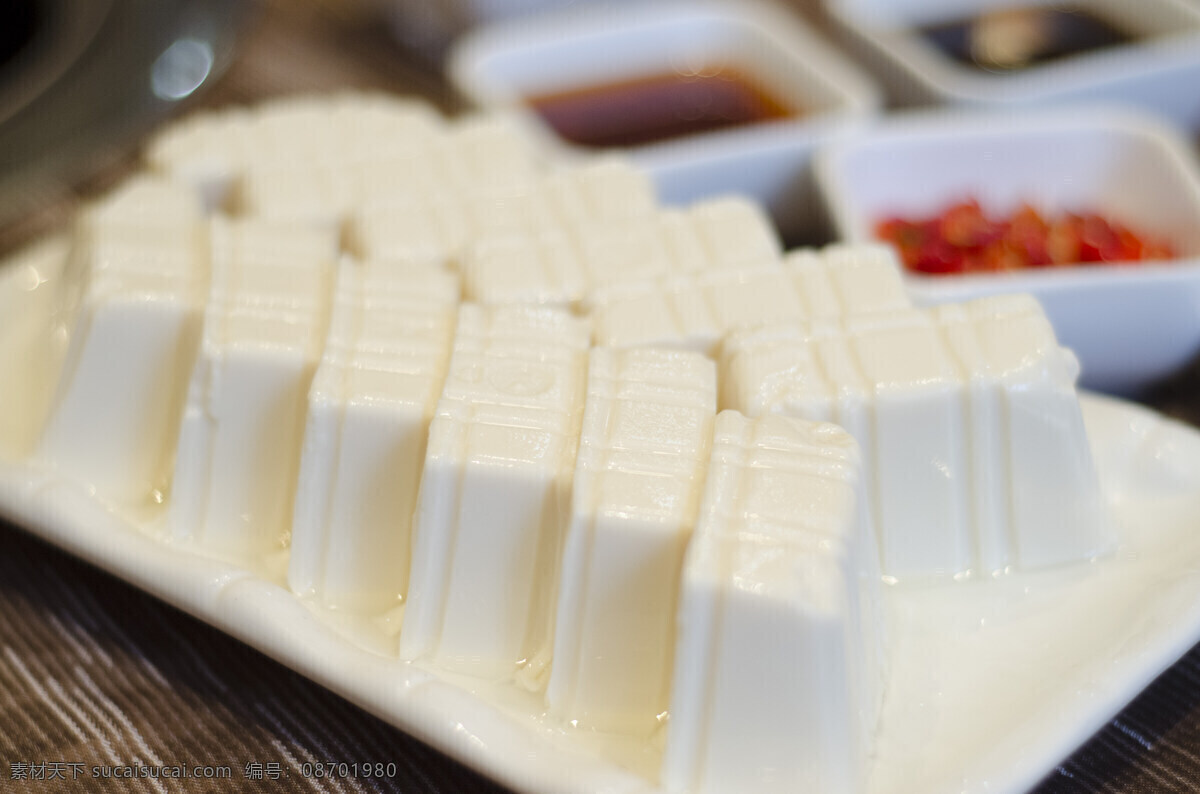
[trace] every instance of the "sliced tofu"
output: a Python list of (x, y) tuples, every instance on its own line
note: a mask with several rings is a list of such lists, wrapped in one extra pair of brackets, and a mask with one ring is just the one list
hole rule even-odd
[(716, 372), (712, 361), (687, 351), (592, 349), (588, 389), (558, 601), (554, 655), (547, 696), (551, 714), (581, 728), (648, 736), (658, 725), (669, 704), (675, 615), (684, 552), (696, 519), (709, 454), (716, 403)]
[(175, 540), (195, 543), (216, 552), (241, 557), (258, 555), (288, 546), (308, 391), (321, 354), (327, 326), (337, 244), (333, 236), (312, 229), (257, 221), (232, 221), (212, 220), (211, 238), (213, 274), (200, 351), (191, 374), (170, 495), (169, 525)]
[(878, 673), (881, 652), (879, 624), (874, 609), (878, 576), (869, 531), (862, 518), (857, 445), (841, 427), (774, 416), (752, 420), (730, 410), (717, 416), (713, 448), (699, 520), (684, 562), (667, 739), (662, 776), (666, 790), (705, 792), (745, 791), (768, 792), (816, 791), (845, 794), (859, 791), (881, 698)]
[(209, 276), (208, 251), (201, 206), (187, 188), (165, 180), (145, 176), (127, 183), (102, 201), (81, 219), (67, 276), (75, 307), (67, 356), (46, 430), (39, 444), (38, 455), (70, 477), (94, 486), (101, 498), (129, 505), (150, 504), (168, 480), (190, 364), (196, 355)]
[(853, 316), (848, 319), (757, 328), (730, 335), (723, 349), (723, 406), (758, 415), (773, 413), (838, 422), (853, 433), (864, 449), (873, 520), (879, 531), (884, 572), (899, 579), (994, 574), (1010, 566), (1037, 567), (1094, 557), (1112, 546), (1113, 534), (1103, 506), (1074, 386), (1079, 368), (1071, 352), (1059, 347), (1038, 303), (1028, 295), (984, 299), (963, 305)]
[(448, 366), (459, 296), (458, 279), (447, 271), (348, 261), (340, 266), (328, 339), (308, 397), (308, 412), (295, 501), (288, 579), (292, 591), (330, 608), (377, 613), (400, 604), (407, 590), (411, 544), (411, 525), (431, 421)]
[(804, 251), (789, 253), (781, 267), (776, 263), (762, 263), (625, 283), (593, 292), (590, 301), (594, 313), (595, 341), (597, 345), (621, 347), (660, 346), (693, 350), (714, 356), (723, 337), (734, 330), (769, 324), (890, 311), (911, 306), (900, 279), (898, 266), (891, 255), (876, 247), (832, 248), (819, 253)]
[(520, 673), (537, 679), (548, 662), (552, 639), (552, 621), (562, 539), (566, 529), (571, 482), (583, 408), (589, 328), (585, 322), (562, 311), (521, 307), (487, 308), (465, 303), (461, 308), (448, 377), (432, 423), (413, 527), (413, 562), (399, 652), (403, 659), (430, 659), (447, 668), (501, 680)]

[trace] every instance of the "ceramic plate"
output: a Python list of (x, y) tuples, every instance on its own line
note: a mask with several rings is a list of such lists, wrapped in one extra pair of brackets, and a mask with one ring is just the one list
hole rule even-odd
[[(1111, 558), (1058, 570), (922, 588), (890, 587), (884, 595), (892, 647), (886, 706), (869, 775), (869, 794), (960, 792), (1023, 792), (1058, 764), (1200, 638), (1200, 432), (1128, 403), (1085, 395), (1085, 416), (1105, 491), (1120, 526), (1120, 550)], [(283, 587), (283, 554), (251, 570), (170, 544), (158, 527), (159, 515), (125, 516), (102, 505), (85, 487), (22, 463), (0, 464), (0, 515), (240, 639), (476, 769), (522, 792), (657, 792), (655, 777), (661, 742), (633, 743), (564, 728), (544, 718), (539, 696), (513, 687), (486, 685), (392, 658), (399, 616), (354, 622), (308, 606)]]

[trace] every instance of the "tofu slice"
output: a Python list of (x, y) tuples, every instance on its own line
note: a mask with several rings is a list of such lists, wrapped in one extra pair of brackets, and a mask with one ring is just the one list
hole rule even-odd
[(344, 261), (340, 266), (328, 339), (308, 397), (308, 413), (295, 500), (288, 579), (292, 591), (331, 608), (377, 613), (400, 604), (406, 592), (410, 565), (411, 527), (430, 423), (448, 367), (459, 294), (458, 278), (445, 271), (367, 262)]
[(898, 266), (889, 252), (875, 246), (829, 248), (822, 252), (800, 251), (787, 255), (782, 266), (769, 262), (626, 283), (591, 293), (596, 345), (619, 347), (663, 346), (715, 355), (723, 337), (734, 330), (762, 325), (892, 310), (911, 306), (900, 279)]
[(589, 329), (586, 322), (563, 311), (522, 307), (486, 307), (462, 305), (448, 375), (431, 427), (413, 526), (413, 561), (399, 651), (401, 659), (431, 659), (444, 668), (501, 680), (519, 673), (537, 679), (547, 663), (552, 641), (552, 621), (562, 537), (566, 529), (571, 481), (583, 409)]
[(75, 308), (68, 351), (53, 408), (36, 454), (71, 478), (93, 485), (102, 498), (129, 505), (151, 504), (169, 476), (189, 368), (196, 354), (209, 271), (202, 207), (187, 188), (161, 179), (147, 177), (131, 180), (100, 202), (82, 218), (65, 278)]
[(547, 694), (551, 714), (580, 728), (648, 736), (668, 709), (675, 616), (683, 556), (697, 516), (711, 441), (716, 402), (716, 369), (711, 361), (695, 353), (649, 349), (621, 351), (596, 347), (591, 351), (586, 408), (574, 481), (571, 520), (565, 544), (553, 659)]
[(776, 264), (781, 251), (774, 231), (763, 211), (745, 199), (725, 198), (699, 202), (683, 211), (674, 208), (610, 218), (598, 217), (588, 222), (561, 220), (526, 229), (501, 229), (482, 236), (467, 248), (463, 261), (464, 291), (469, 300), (484, 303), (533, 303), (563, 306), (583, 306), (594, 293), (615, 287), (683, 274), (699, 274), (707, 271), (748, 268), (765, 263)]
[(250, 161), (248, 131), (251, 126), (251, 112), (246, 109), (196, 113), (175, 124), (170, 125), (147, 146), (146, 160), (151, 170), (160, 176), (184, 186), (197, 197), (208, 213), (224, 207), (231, 201), (246, 163)]
[(705, 792), (745, 791), (768, 792), (817, 791), (844, 794), (861, 791), (862, 775), (881, 701), (881, 637), (875, 607), (879, 581), (868, 528), (862, 520), (857, 445), (841, 427), (774, 416), (751, 420), (731, 410), (719, 413), (700, 517), (684, 561), (672, 694), (662, 778), (666, 790)]
[(777, 259), (782, 255), (782, 244), (768, 215), (758, 203), (739, 196), (723, 196), (696, 202), (689, 210), (690, 221), (700, 238), (709, 260), (716, 265), (730, 267), (756, 264)]
[(546, 202), (569, 227), (600, 222), (613, 222), (649, 215), (657, 209), (657, 202), (654, 185), (648, 175), (622, 158), (607, 155), (582, 164), (562, 167), (550, 172), (542, 183), (541, 192)]
[(159, 134), (149, 145), (146, 158), (152, 170), (191, 188), (210, 212), (222, 208), (285, 222), (317, 222), (323, 225), (338, 223), (366, 165), (418, 150), (427, 159), (437, 140), (445, 135), (445, 123), (433, 107), (423, 101), (380, 94), (346, 93), (332, 97), (300, 95), (268, 101), (251, 110), (242, 108), (195, 114)]
[(307, 396), (321, 353), (326, 332), (337, 243), (331, 235), (307, 228), (256, 221), (216, 219), (211, 226), (213, 276), (199, 354), (191, 375), (170, 496), (169, 525), (174, 539), (196, 543), (215, 552), (243, 557), (285, 548), (289, 539)]
[(0, 315), (5, 318), (5, 332), (0, 337), (0, 383), (20, 385), (0, 389), (0, 460), (21, 460), (32, 454), (45, 428), (65, 358), (73, 311), (80, 285), (68, 282), (68, 265), (72, 244), (68, 234), (56, 234), (23, 247), (0, 262)]
[(546, 231), (538, 234), (519, 234), (505, 233), (482, 238), (468, 248), (462, 266), (465, 296), (470, 300), (488, 304), (511, 304), (522, 303), (568, 309), (586, 294), (588, 281), (579, 253), (569, 233), (561, 231)]
[(865, 475), (885, 573), (900, 579), (993, 575), (1009, 567), (1037, 567), (1091, 558), (1108, 550), (1114, 539), (1105, 513), (1074, 387), (1079, 368), (1073, 354), (1059, 347), (1039, 305), (1029, 296), (1008, 296), (924, 311), (882, 312), (840, 320), (765, 327), (731, 334), (722, 352), (723, 406), (756, 415), (775, 413), (842, 424), (858, 439), (866, 454)]
[(445, 159), (453, 189), (461, 195), (508, 189), (512, 186), (527, 184), (542, 172), (533, 142), (512, 118), (499, 114), (480, 113), (460, 117), (450, 124), (446, 134), (438, 137), (436, 143), (446, 149)]
[(978, 567), (984, 576), (1010, 567), (1037, 568), (1093, 558), (1111, 550), (1115, 544), (1115, 529), (1106, 511), (1075, 387), (1080, 365), (1072, 353), (1058, 345), (1054, 331), (1035, 298), (1026, 295), (986, 299), (932, 310), (951, 349), (969, 375), (967, 402), (972, 454), (971, 471)]

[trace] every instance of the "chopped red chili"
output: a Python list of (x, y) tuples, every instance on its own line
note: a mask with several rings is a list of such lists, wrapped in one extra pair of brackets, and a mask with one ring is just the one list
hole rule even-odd
[(1162, 241), (1145, 239), (1121, 224), (1094, 213), (1067, 213), (1047, 219), (1029, 205), (1023, 205), (1009, 217), (1001, 219), (988, 218), (974, 199), (955, 204), (936, 217), (916, 220), (890, 217), (876, 224), (875, 236), (897, 247), (904, 266), (913, 271), (929, 274), (944, 274), (1017, 270), (1036, 267), (1126, 263), (1170, 259), (1175, 255), (1170, 245)]

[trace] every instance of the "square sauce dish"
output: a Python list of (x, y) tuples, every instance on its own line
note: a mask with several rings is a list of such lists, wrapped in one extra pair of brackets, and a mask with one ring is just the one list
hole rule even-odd
[[(905, 270), (906, 285), (917, 304), (934, 304), (1004, 293), (1031, 292), (1041, 301), (1060, 338), (1081, 360), (1083, 386), (1116, 393), (1131, 394), (1181, 368), (1200, 350), (1200, 183), (1194, 158), (1177, 133), (1148, 116), (1097, 107), (1086, 111), (1037, 115), (933, 113), (900, 118), (868, 134), (826, 148), (816, 156), (816, 179), (838, 235), (849, 242), (876, 239), (903, 224), (929, 245), (943, 246), (956, 212), (987, 220), (982, 239), (963, 244), (971, 257), (993, 242), (1009, 253), (1036, 244), (1020, 239), (1019, 225), (1026, 221), (1041, 230), (1043, 244), (1056, 235), (1067, 237), (1063, 264), (1052, 265), (1042, 258), (948, 264), (945, 268), (923, 267), (910, 252)], [(1137, 241), (1141, 261), (1129, 262), (1126, 249), (1086, 250), (1095, 233)], [(1100, 259), (1084, 266), (1071, 260)], [(917, 269), (956, 271), (932, 274)]]
[(872, 82), (792, 12), (768, 4), (705, 1), (590, 6), (482, 28), (460, 40), (450, 55), (449, 72), (454, 85), (472, 102), (487, 109), (512, 111), (553, 156), (571, 159), (617, 149), (650, 174), (664, 202), (682, 203), (717, 194), (742, 193), (763, 201), (787, 238), (815, 232), (810, 162), (814, 147), (867, 124), (879, 108), (879, 95)]
[(1152, 111), (1193, 130), (1200, 128), (1200, 98), (1187, 89), (1200, 77), (1200, 6), (1186, 0), (1144, 0), (1135, 4), (1117, 0), (877, 0), (826, 0), (825, 9), (831, 22), (857, 54), (885, 82), (893, 100), (899, 104), (949, 104), (991, 108), (1053, 106), (1066, 102), (1119, 102)]

